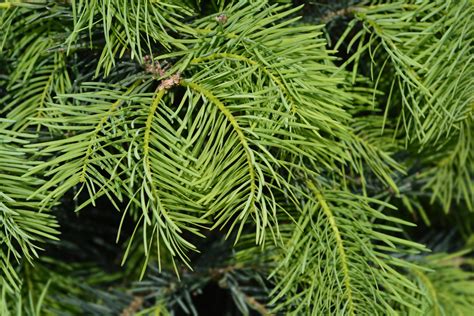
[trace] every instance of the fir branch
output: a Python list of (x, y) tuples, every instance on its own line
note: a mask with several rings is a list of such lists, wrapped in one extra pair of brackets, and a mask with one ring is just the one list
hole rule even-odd
[[(158, 1), (85, 0), (75, 1), (0, 2), (0, 248), (0, 314), (130, 314), (199, 312), (193, 297), (211, 283), (217, 283), (241, 313), (278, 314), (420, 314), (469, 313), (472, 305), (472, 262), (467, 251), (446, 255), (435, 250), (433, 258), (422, 253), (427, 249), (415, 241), (424, 229), (411, 230), (403, 212), (395, 212), (391, 202), (413, 213), (417, 210), (427, 224), (439, 216), (435, 209), (473, 208), (472, 77), (473, 5), (468, 1), (366, 1), (330, 12), (316, 20), (328, 26), (300, 22), (299, 7), (260, 0), (185, 2), (174, 0)], [(69, 240), (67, 227), (58, 241), (58, 218), (72, 210), (107, 212), (114, 206), (121, 214), (109, 212), (112, 220), (117, 216), (117, 243), (124, 239), (122, 269), (111, 274), (101, 269), (108, 260), (94, 240), (87, 249), (102, 256), (92, 258), (90, 270), (54, 253), (54, 247), (79, 249), (82, 240)], [(234, 240), (235, 249), (223, 260), (220, 248), (213, 248), (218, 229)], [(445, 215), (442, 225), (450, 229), (453, 222), (469, 231), (470, 218), (459, 211)], [(325, 38), (338, 39), (337, 50), (329, 50)], [(156, 257), (159, 271), (147, 270), (151, 259)], [(104, 246), (116, 250), (113, 241), (99, 240)], [(221, 267), (211, 263), (225, 260)], [(331, 26), (341, 27), (342, 35)], [(134, 278), (145, 278), (135, 285)]]
[(307, 184), (309, 188), (313, 193), (321, 206), (321, 207), (329, 222), (331, 228), (335, 236), (336, 240), (336, 244), (339, 254), (341, 258), (341, 265), (344, 277), (343, 277), (345, 285), (346, 292), (348, 304), (348, 312), (350, 315), (354, 315), (354, 305), (352, 295), (352, 290), (351, 279), (347, 262), (347, 258), (342, 239), (338, 226), (334, 217), (326, 201), (318, 190), (313, 183), (309, 181)]
[[(250, 179), (250, 193), (239, 218), (244, 220), (248, 217), (247, 212), (257, 212), (257, 208), (255, 207), (256, 191), (258, 188), (256, 182), (256, 174), (253, 161), (255, 161), (254, 155), (240, 126), (232, 114), (219, 99), (214, 96), (210, 91), (193, 82), (182, 81), (181, 84), (186, 87), (193, 89), (207, 97), (211, 102), (217, 106), (220, 111), (227, 119), (232, 126), (244, 150), (246, 156)], [(259, 236), (264, 233), (260, 231), (260, 226), (257, 226), (257, 231), (256, 235), (257, 241), (259, 244), (262, 240)], [(261, 224), (264, 228), (266, 225), (264, 219)], [(257, 214), (257, 222), (259, 222)]]

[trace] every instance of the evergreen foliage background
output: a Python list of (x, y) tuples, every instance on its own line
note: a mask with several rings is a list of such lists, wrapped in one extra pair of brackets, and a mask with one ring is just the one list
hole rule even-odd
[(112, 0), (13, 0), (0, 3), (0, 315), (453, 315), (470, 315), (474, 309), (474, 225), (474, 88), (474, 3), (467, 0), (340, 1)]

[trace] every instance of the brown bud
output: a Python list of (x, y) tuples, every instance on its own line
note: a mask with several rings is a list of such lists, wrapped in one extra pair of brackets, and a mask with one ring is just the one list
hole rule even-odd
[(165, 89), (167, 90), (179, 84), (181, 80), (181, 77), (179, 72), (162, 81), (159, 86), (159, 90)]
[(217, 22), (221, 24), (225, 24), (227, 22), (228, 18), (225, 14), (222, 13), (220, 14), (216, 17)]
[(150, 55), (145, 55), (143, 59), (145, 72), (152, 74), (155, 77), (163, 77), (165, 74), (168, 67), (165, 60), (165, 63), (164, 61), (165, 66), (163, 68), (159, 61), (154, 61)]

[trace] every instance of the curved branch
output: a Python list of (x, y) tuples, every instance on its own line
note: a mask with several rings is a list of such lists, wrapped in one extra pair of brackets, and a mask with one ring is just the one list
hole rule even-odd
[(307, 181), (308, 186), (315, 196), (321, 207), (325, 215), (328, 219), (332, 230), (336, 239), (336, 243), (338, 251), (340, 256), (342, 269), (344, 276), (344, 282), (347, 292), (347, 296), (349, 311), (349, 315), (355, 315), (354, 310), (353, 296), (352, 295), (351, 278), (349, 274), (348, 261), (346, 253), (344, 247), (342, 238), (334, 216), (329, 206), (321, 193), (311, 181)]
[[(158, 223), (156, 223), (152, 235), (153, 236), (155, 230), (157, 230), (157, 240), (161, 237), (167, 248), (171, 253), (173, 262), (176, 255), (180, 257), (185, 265), (191, 268), (188, 261), (189, 260), (184, 253), (182, 246), (192, 249), (196, 249), (196, 247), (179, 236), (182, 231), (178, 225), (175, 222), (165, 207), (153, 180), (153, 173), (150, 160), (150, 142), (153, 119), (159, 104), (167, 90), (161, 85), (159, 85), (156, 90), (155, 95), (147, 116), (144, 133), (143, 159), (143, 163), (145, 171), (144, 177), (148, 180), (150, 186), (151, 196), (148, 197), (152, 200), (156, 200), (158, 210), (152, 209), (152, 212)], [(148, 214), (148, 205), (143, 205), (142, 203), (144, 220), (150, 224), (152, 223)], [(147, 191), (145, 183), (142, 183), (141, 190)]]
[[(149, 145), (151, 129), (151, 125), (153, 120), (154, 115), (159, 104), (159, 103), (164, 95), (166, 90), (164, 89), (158, 89), (156, 96), (153, 101), (149, 112), (145, 126), (144, 141), (144, 157), (148, 157), (149, 149)], [(149, 162), (147, 162), (148, 167), (149, 166)]]
[[(152, 121), (158, 106), (164, 95), (167, 89), (163, 89), (159, 85), (157, 89), (156, 95), (151, 105), (147, 118), (145, 126), (144, 137), (144, 149), (143, 147), (144, 155), (143, 160), (145, 171), (145, 177), (148, 178), (153, 196), (157, 200), (158, 206), (163, 216), (168, 223), (175, 229), (179, 232), (180, 230), (168, 215), (165, 208), (164, 208), (159, 195), (152, 178), (153, 174), (151, 168), (149, 156), (149, 147)], [(150, 223), (150, 220), (147, 213), (145, 211), (144, 215), (147, 221)], [(174, 251), (170, 249), (171, 252), (174, 256)]]
[[(153, 101), (148, 114), (145, 126), (144, 139), (144, 145), (143, 149), (144, 155), (143, 160), (145, 171), (145, 177), (147, 177), (152, 188), (152, 192), (154, 196), (157, 200), (159, 207), (166, 219), (168, 219), (166, 212), (162, 206), (160, 197), (158, 196), (157, 191), (153, 182), (151, 169), (149, 157), (149, 146), (152, 122), (157, 108), (161, 100), (165, 93), (165, 89), (159, 89), (158, 87), (156, 95)], [(150, 220), (146, 212), (145, 211), (144, 215), (149, 224)]]
[(231, 124), (240, 141), (240, 142), (244, 149), (246, 155), (251, 183), (251, 194), (249, 206), (254, 205), (255, 193), (257, 188), (256, 181), (256, 173), (253, 166), (253, 154), (242, 130), (234, 116), (232, 114), (218, 98), (211, 92), (200, 85), (196, 83), (182, 80), (179, 84), (185, 87), (188, 87), (198, 92), (203, 95), (207, 98), (218, 107), (218, 108)]

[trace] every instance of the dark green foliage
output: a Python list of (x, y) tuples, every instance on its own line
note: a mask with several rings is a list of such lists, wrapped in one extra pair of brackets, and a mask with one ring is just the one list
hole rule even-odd
[(474, 304), (472, 243), (474, 195), (473, 59), (474, 13), (473, 1), (268, 1), (264, 0), (216, 1), (87, 0), (71, 1), (0, 1), (0, 315), (211, 315), (347, 315), (468, 315)]

